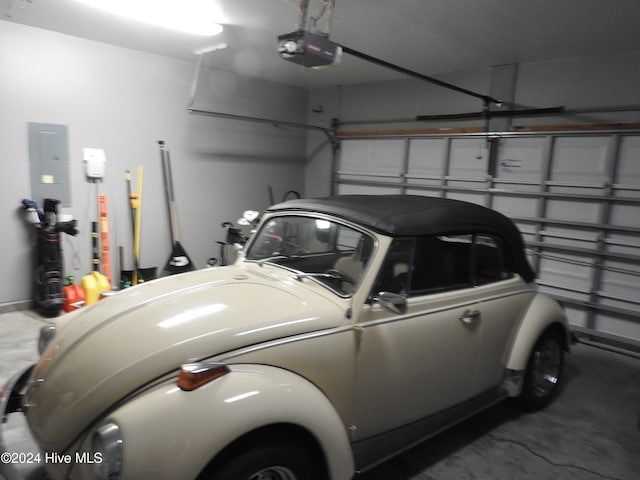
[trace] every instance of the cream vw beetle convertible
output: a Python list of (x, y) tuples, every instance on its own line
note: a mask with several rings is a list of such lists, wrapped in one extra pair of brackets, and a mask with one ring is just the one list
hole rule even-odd
[(536, 290), (533, 272), (525, 256), (521, 234), (510, 220), (493, 210), (465, 202), (418, 196), (347, 196), (292, 200), (267, 209), (255, 234), (234, 265), (171, 276), (125, 290), (94, 305), (61, 317), (41, 334), (41, 360), (29, 370), (16, 376), (4, 389), (2, 415), (22, 412), (51, 479), (153, 479), (291, 480), (348, 479), (453, 424), (507, 397), (517, 397), (529, 410), (544, 407), (558, 390), (568, 338), (566, 319), (557, 303)]

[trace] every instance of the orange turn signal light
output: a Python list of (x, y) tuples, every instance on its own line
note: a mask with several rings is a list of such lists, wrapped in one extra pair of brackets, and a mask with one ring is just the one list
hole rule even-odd
[(230, 372), (229, 368), (225, 364), (214, 362), (201, 362), (197, 363), (186, 364), (182, 365), (180, 370), (177, 384), (182, 390), (191, 391), (196, 389), (212, 381), (225, 375)]

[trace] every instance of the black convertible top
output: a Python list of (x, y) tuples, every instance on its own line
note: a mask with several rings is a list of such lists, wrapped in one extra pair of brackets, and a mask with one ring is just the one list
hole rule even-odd
[(511, 220), (497, 211), (472, 203), (451, 199), (411, 195), (338, 195), (340, 196), (291, 200), (271, 206), (267, 211), (310, 211), (334, 215), (360, 224), (381, 233), (396, 237), (405, 236), (420, 236), (475, 233), (484, 233), (499, 237), (503, 240), (512, 268), (527, 281), (533, 281), (535, 275), (526, 257), (521, 233)]

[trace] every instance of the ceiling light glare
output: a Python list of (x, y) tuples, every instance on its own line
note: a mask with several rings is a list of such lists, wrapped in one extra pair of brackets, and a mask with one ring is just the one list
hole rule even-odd
[(100, 9), (104, 11), (138, 21), (163, 27), (169, 29), (202, 36), (214, 36), (222, 32), (223, 17), (220, 8), (211, 0), (76, 0), (83, 3)]

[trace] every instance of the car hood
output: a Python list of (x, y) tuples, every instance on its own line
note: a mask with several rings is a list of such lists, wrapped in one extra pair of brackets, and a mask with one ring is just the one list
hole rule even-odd
[(34, 369), (25, 401), (30, 428), (42, 447), (51, 451), (62, 451), (92, 422), (117, 402), (149, 382), (177, 370), (181, 364), (281, 338), (337, 327), (345, 321), (344, 310), (318, 287), (294, 279), (282, 269), (252, 265), (208, 269), (164, 278), (128, 289), (78, 311), (55, 336)]

